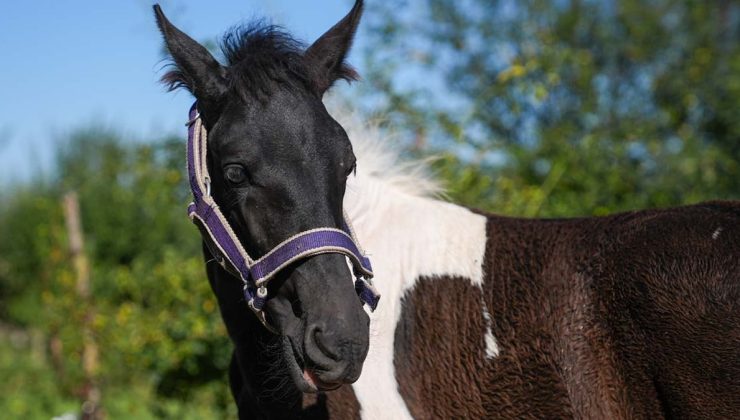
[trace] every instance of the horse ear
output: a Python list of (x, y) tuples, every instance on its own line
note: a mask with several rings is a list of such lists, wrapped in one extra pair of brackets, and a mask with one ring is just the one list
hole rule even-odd
[(336, 80), (341, 79), (349, 81), (357, 80), (360, 76), (351, 66), (347, 65), (344, 61), (351, 47), (363, 10), (363, 0), (356, 0), (354, 6), (348, 14), (311, 45), (307, 50), (305, 56), (308, 63), (314, 70), (313, 83), (317, 93), (321, 96), (331, 87)]
[(189, 90), (201, 103), (217, 103), (227, 90), (226, 71), (210, 53), (207, 49), (171, 24), (164, 14), (159, 5), (155, 4), (153, 8), (158, 26), (164, 38), (166, 46), (175, 63), (176, 69), (167, 73), (162, 77), (162, 81), (172, 90), (183, 87)]

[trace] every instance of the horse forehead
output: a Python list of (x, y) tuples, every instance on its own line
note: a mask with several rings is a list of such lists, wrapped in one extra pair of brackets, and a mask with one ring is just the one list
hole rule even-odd
[(286, 163), (300, 172), (314, 168), (313, 175), (318, 176), (320, 172), (328, 175), (334, 172), (337, 166), (345, 164), (352, 154), (352, 146), (341, 127), (329, 114), (320, 101), (310, 96), (287, 92), (274, 95), (268, 102), (255, 102), (235, 101), (227, 105), (216, 128), (215, 148), (218, 159), (233, 158), (253, 164), (261, 163), (266, 165)]
[(222, 116), (219, 130), (227, 143), (237, 138), (251, 137), (258, 142), (262, 137), (275, 141), (270, 137), (279, 137), (283, 143), (292, 139), (303, 141), (310, 140), (313, 134), (329, 127), (330, 121), (323, 109), (323, 105), (306, 96), (287, 93), (273, 95), (268, 101), (262, 102), (256, 100), (248, 102), (238, 101), (226, 107)]

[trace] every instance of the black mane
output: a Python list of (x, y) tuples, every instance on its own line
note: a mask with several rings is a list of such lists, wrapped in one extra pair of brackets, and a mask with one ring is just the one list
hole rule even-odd
[(289, 88), (297, 88), (302, 87), (311, 88), (311, 79), (310, 70), (306, 65), (304, 58), (305, 45), (278, 26), (258, 21), (245, 26), (237, 27), (224, 35), (221, 45), (222, 51), (228, 63), (228, 75), (233, 88), (243, 96), (254, 97), (261, 99), (273, 92), (281, 86)]
[[(223, 36), (220, 47), (226, 62), (226, 75), (232, 89), (244, 99), (250, 98), (264, 100), (279, 88), (295, 89), (300, 88), (316, 89), (312, 82), (312, 70), (304, 59), (306, 47), (304, 43), (294, 37), (280, 26), (267, 23), (263, 20), (257, 20), (245, 25), (238, 26), (230, 30)], [(191, 85), (183, 73), (175, 67), (161, 78), (171, 91), (181, 87), (189, 88)], [(350, 81), (358, 79), (356, 71), (347, 65), (343, 65), (340, 78)]]

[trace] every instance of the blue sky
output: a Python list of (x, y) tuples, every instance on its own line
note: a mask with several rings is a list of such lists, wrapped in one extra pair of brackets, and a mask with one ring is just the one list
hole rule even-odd
[[(158, 138), (168, 134), (184, 134), (183, 122), (192, 99), (187, 92), (167, 93), (157, 81), (162, 74), (161, 39), (154, 22), (150, 1), (37, 0), (4, 2), (0, 16), (0, 143), (0, 184), (29, 179), (36, 172), (49, 172), (54, 149), (74, 129), (96, 124), (117, 129), (135, 139)], [(339, 20), (351, 8), (352, 0), (254, 0), (184, 1), (162, 0), (161, 5), (172, 22), (198, 40), (215, 39), (231, 26), (254, 17), (265, 16), (289, 29), (300, 39), (312, 41)], [(361, 67), (359, 57), (362, 43), (359, 39), (349, 60)]]

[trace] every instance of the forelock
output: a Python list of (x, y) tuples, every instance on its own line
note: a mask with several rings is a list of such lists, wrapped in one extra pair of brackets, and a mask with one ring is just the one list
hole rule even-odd
[(310, 88), (310, 75), (304, 59), (305, 45), (280, 27), (260, 20), (233, 29), (225, 34), (220, 46), (227, 61), (229, 78), (233, 89), (246, 100), (251, 98), (263, 101), (278, 89), (301, 89)]

